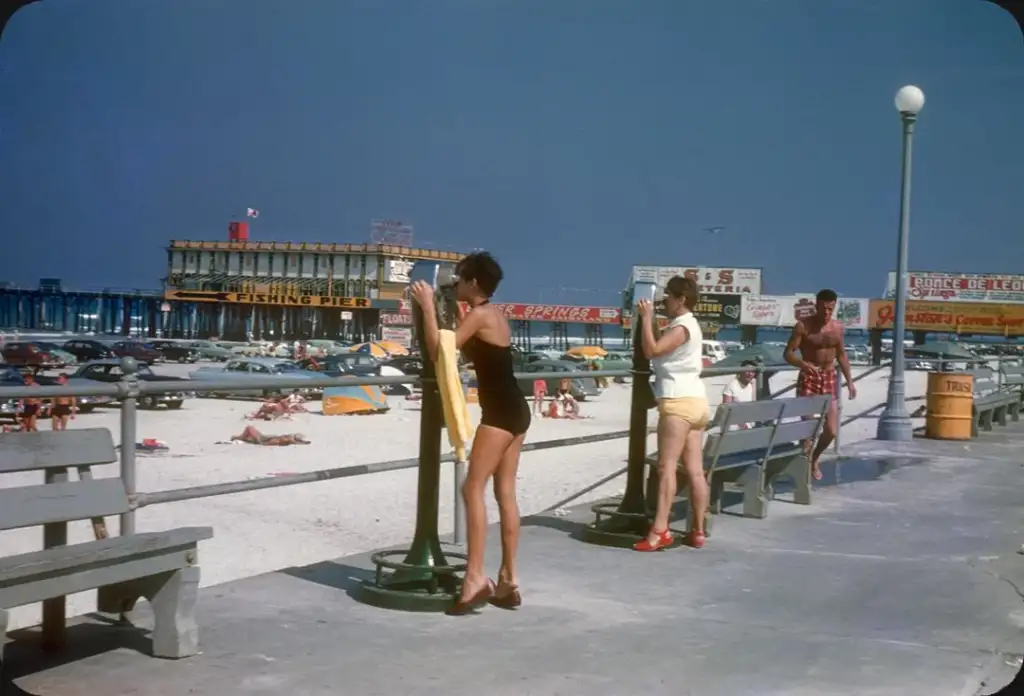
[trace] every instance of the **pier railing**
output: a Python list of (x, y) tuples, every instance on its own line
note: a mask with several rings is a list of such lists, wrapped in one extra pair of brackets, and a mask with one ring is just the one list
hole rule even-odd
[[(130, 534), (135, 532), (135, 510), (147, 506), (419, 467), (421, 471), (420, 490), (418, 499), (417, 528), (424, 507), (433, 514), (433, 534), (436, 539), (437, 495), (437, 469), (442, 462), (455, 464), (455, 521), (454, 538), (457, 544), (464, 540), (464, 519), (459, 488), (464, 477), (465, 462), (458, 462), (453, 455), (441, 455), (441, 422), (436, 379), (413, 375), (366, 377), (281, 378), (271, 381), (264, 377), (242, 377), (223, 379), (144, 381), (138, 378), (138, 365), (132, 358), (124, 358), (121, 365), (124, 375), (120, 381), (108, 384), (18, 387), (0, 387), (0, 400), (81, 396), (105, 396), (115, 398), (120, 404), (120, 476), (131, 501), (131, 510), (120, 517), (120, 534)], [(424, 390), (420, 450), (417, 457), (337, 467), (301, 473), (187, 487), (156, 492), (138, 492), (137, 487), (136, 454), (136, 419), (139, 399), (147, 395), (174, 393), (204, 393), (243, 390), (261, 391), (370, 385), (381, 386), (420, 383)], [(656, 430), (648, 425), (647, 407), (638, 396), (638, 384), (650, 379), (650, 370), (608, 369), (595, 371), (518, 373), (519, 380), (552, 379), (587, 379), (633, 377), (630, 429), (529, 442), (523, 446), (524, 452), (595, 443), (629, 438), (628, 467), (567, 498), (572, 500), (634, 467), (643, 467), (646, 438)], [(704, 378), (754, 371), (759, 399), (769, 396), (765, 380), (773, 374), (796, 371), (795, 367), (772, 365), (758, 364), (727, 368), (711, 367), (703, 369)], [(838, 454), (842, 427), (885, 406), (880, 404), (844, 421), (842, 417), (843, 391), (837, 388), (838, 427), (835, 447)], [(408, 564), (420, 568), (431, 566), (431, 562), (398, 564), (382, 560), (377, 565), (400, 570)], [(856, 382), (890, 366), (883, 364), (866, 369), (854, 378)], [(432, 506), (429, 491), (424, 491), (424, 469), (434, 469), (434, 474), (427, 487), (433, 487)], [(794, 384), (770, 394), (771, 399), (783, 395), (796, 388)], [(430, 430), (427, 442), (438, 446), (425, 447), (423, 433)], [(985, 362), (1003, 362), (994, 358)], [(458, 567), (448, 566), (450, 573)]]

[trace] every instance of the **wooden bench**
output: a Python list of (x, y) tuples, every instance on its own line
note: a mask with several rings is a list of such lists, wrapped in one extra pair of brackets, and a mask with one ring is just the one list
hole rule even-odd
[[(785, 475), (795, 480), (794, 503), (808, 505), (811, 501), (811, 473), (810, 462), (804, 451), (802, 440), (817, 440), (832, 397), (816, 396), (726, 404), (719, 406), (710, 427), (719, 429), (707, 436), (703, 450), (703, 464), (705, 475), (710, 484), (710, 514), (720, 514), (725, 488), (737, 488), (742, 492), (744, 516), (764, 519), (767, 515), (768, 504), (774, 497), (774, 485), (777, 479)], [(658, 458), (656, 453), (649, 457), (648, 501), (656, 501), (658, 476), (657, 467)], [(686, 490), (686, 480), (680, 471), (680, 494)], [(689, 526), (692, 513), (688, 512), (686, 521)]]
[(1020, 399), (1019, 395), (1000, 389), (994, 371), (987, 368), (981, 368), (965, 373), (973, 376), (973, 413), (972, 436), (977, 437), (980, 430), (991, 431), (994, 421), (1005, 427), (1012, 405), (1015, 411), (1019, 409)]
[[(98, 589), (98, 610), (128, 617), (140, 597), (149, 600), (154, 616), (152, 647), (154, 657), (183, 658), (198, 653), (198, 632), (194, 616), (200, 572), (197, 562), (197, 543), (214, 536), (210, 527), (182, 528), (169, 531), (108, 537), (104, 517), (130, 512), (131, 503), (120, 478), (93, 479), (91, 466), (115, 462), (117, 458), (110, 431), (101, 428), (52, 432), (0, 434), (0, 473), (43, 471), (45, 484), (0, 488), (0, 530), (43, 526), (44, 550), (0, 558), (0, 665), (8, 626), (9, 609), (37, 602), (43, 602), (42, 635), (44, 649), (54, 649), (64, 644), (66, 595)], [(90, 519), (96, 541), (67, 546), (67, 522)]]
[(1001, 365), (1002, 375), (1002, 385), (1004, 390), (1015, 397), (1010, 403), (1008, 409), (1009, 416), (1015, 421), (1019, 421), (1021, 409), (1024, 404), (1024, 364), (1012, 365), (1005, 363)]

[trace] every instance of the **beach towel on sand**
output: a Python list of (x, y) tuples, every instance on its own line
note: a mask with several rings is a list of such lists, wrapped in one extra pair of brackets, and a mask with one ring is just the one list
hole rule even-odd
[(473, 435), (468, 407), (462, 385), (458, 363), (455, 332), (448, 330), (440, 330), (439, 340), (435, 370), (444, 412), (444, 416), (450, 444), (456, 450), (456, 458), (460, 461), (466, 461), (466, 448)]

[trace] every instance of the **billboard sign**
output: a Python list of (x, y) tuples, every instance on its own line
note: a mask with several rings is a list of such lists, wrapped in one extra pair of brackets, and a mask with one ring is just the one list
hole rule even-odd
[(406, 284), (410, 283), (409, 274), (413, 267), (415, 262), (411, 261), (395, 259), (385, 261), (385, 274), (384, 278), (385, 282)]
[[(1001, 304), (986, 302), (975, 303), (939, 301), (911, 301), (907, 303), (905, 317), (906, 329), (932, 332), (997, 335), (1008, 337), (1013, 336), (1024, 336), (1024, 304)], [(892, 329), (895, 314), (895, 302), (890, 300), (874, 300), (870, 302), (869, 329)]]
[[(793, 327), (798, 320), (808, 318), (815, 315), (815, 294), (800, 294), (784, 296), (742, 296), (741, 301), (740, 323), (744, 325), (773, 327)], [(839, 298), (836, 307), (835, 318), (848, 329), (868, 329), (869, 300), (865, 298)]]
[[(909, 272), (907, 286), (909, 300), (935, 301), (949, 301), (1005, 303), (1024, 303), (1024, 275), (1002, 274), (980, 274), (933, 272)], [(895, 272), (889, 272), (886, 293), (888, 299), (894, 299), (897, 284)]]
[(725, 294), (702, 294), (693, 310), (694, 315), (702, 322), (708, 322), (721, 325), (736, 325), (740, 324), (741, 304), (742, 296)]
[(698, 285), (701, 294), (722, 294), (739, 295), (746, 294), (757, 295), (762, 292), (762, 271), (758, 268), (685, 266), (634, 266), (630, 284), (638, 282), (654, 282), (662, 292), (672, 276), (680, 276), (692, 278)]
[(508, 320), (598, 324), (619, 324), (621, 320), (621, 310), (617, 308), (605, 307), (572, 306), (511, 303), (497, 303), (492, 305), (502, 311)]

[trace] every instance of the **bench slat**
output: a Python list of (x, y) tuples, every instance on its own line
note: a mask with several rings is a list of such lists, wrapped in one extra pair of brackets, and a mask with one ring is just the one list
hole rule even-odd
[(184, 546), (188, 546), (213, 537), (213, 530), (209, 527), (189, 527), (160, 532), (129, 535), (12, 556), (0, 559), (0, 588), (24, 581), (40, 575), (51, 575), (88, 566), (98, 566), (137, 556), (142, 556)]
[(793, 442), (813, 438), (816, 434), (821, 424), (818, 419), (810, 419), (781, 424), (778, 428), (776, 435), (775, 442), (778, 446), (783, 446)]
[(714, 425), (723, 426), (728, 418), (731, 425), (775, 420), (780, 416), (787, 400), (766, 400), (758, 401), (724, 404), (720, 405), (716, 411), (716, 415)]
[(0, 489), (0, 531), (53, 523), (81, 520), (128, 512), (130, 508), (128, 497), (120, 478), (107, 478), (97, 480), (47, 484), (34, 486)]
[(88, 466), (105, 464), (117, 461), (117, 456), (110, 431), (105, 428), (91, 428), (79, 430), (20, 433), (0, 433), (0, 473), (5, 473), (77, 466)]
[(783, 414), (783, 418), (792, 418), (808, 416), (821, 416), (825, 411), (832, 398), (829, 396), (814, 396), (786, 400)]
[(775, 427), (774, 422), (764, 426), (756, 426), (748, 429), (723, 431), (709, 436), (705, 446), (705, 456), (712, 456), (716, 454), (720, 457), (740, 452), (766, 449), (771, 442)]

